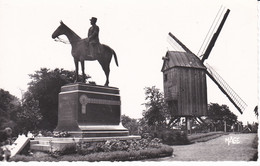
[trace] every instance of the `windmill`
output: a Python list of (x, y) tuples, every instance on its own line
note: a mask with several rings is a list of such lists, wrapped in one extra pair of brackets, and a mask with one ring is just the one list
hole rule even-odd
[[(191, 51), (179, 40), (171, 33), (169, 33), (170, 44), (176, 48), (180, 51), (168, 51), (163, 59), (164, 61), (163, 65), (162, 70), (164, 77), (164, 89), (165, 99), (168, 104), (168, 107), (173, 116), (172, 122), (178, 122), (181, 116), (186, 118), (186, 126), (189, 126), (189, 119), (193, 118), (194, 119), (199, 122), (203, 122), (204, 121), (200, 118), (207, 115), (207, 95), (206, 74), (226, 96), (232, 104), (236, 107), (238, 111), (242, 114), (245, 109), (247, 105), (239, 96), (224, 80), (209, 64), (204, 65), (204, 61), (208, 58), (222, 29), (227, 18), (231, 10), (227, 9), (221, 21), (216, 21), (217, 16), (213, 23), (218, 22), (214, 24), (219, 24), (217, 29), (211, 38), (211, 40), (206, 44), (204, 53), (200, 56), (201, 59)], [(222, 14), (219, 15), (220, 11), (224, 12), (223, 11), (222, 6), (217, 15), (220, 18)]]

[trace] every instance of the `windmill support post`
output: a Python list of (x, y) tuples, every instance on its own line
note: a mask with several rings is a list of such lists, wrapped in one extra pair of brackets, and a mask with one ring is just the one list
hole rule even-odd
[(185, 117), (186, 133), (189, 134), (193, 133), (191, 131), (190, 117)]
[(226, 120), (224, 120), (224, 132), (228, 131), (226, 129), (227, 127)]
[(195, 120), (196, 121), (200, 124), (206, 124), (200, 117), (194, 116), (185, 116), (185, 131), (188, 136), (188, 134), (191, 135), (192, 133), (192, 127), (191, 120)]

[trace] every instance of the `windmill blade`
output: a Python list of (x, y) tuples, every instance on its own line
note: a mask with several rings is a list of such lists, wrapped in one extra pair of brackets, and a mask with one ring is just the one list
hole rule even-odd
[(217, 30), (214, 34), (204, 54), (201, 60), (202, 62), (202, 63), (208, 58), (210, 53), (213, 48), (218, 37), (221, 31), (228, 16), (230, 12), (230, 10), (228, 9), (225, 14)]
[(238, 110), (241, 114), (242, 114), (245, 109), (247, 106), (247, 105), (238, 95), (224, 80), (209, 64), (206, 64), (207, 70), (206, 72), (207, 74), (224, 94), (226, 95), (231, 102)]
[(169, 36), (175, 41), (176, 41), (179, 46), (181, 46), (181, 48), (186, 52), (188, 53), (195, 54), (191, 52), (181, 41), (176, 38), (178, 37), (176, 37), (170, 32), (169, 31)]
[(181, 52), (186, 52), (174, 39), (169, 36), (167, 38), (167, 42), (171, 45), (174, 50)]
[(225, 7), (221, 6), (212, 24), (211, 25), (211, 26), (201, 46), (197, 54), (197, 56), (201, 55), (199, 56), (202, 57), (204, 52), (205, 52), (206, 48), (209, 44), (210, 40), (212, 37), (214, 32), (215, 32), (217, 25), (221, 24), (220, 23), (220, 19), (223, 15), (224, 10), (225, 12)]

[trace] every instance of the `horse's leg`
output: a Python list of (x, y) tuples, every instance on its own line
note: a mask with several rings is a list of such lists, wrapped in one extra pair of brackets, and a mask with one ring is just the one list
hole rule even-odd
[(75, 77), (75, 82), (74, 80), (75, 83), (78, 82), (78, 62), (75, 58), (74, 60), (75, 66), (75, 72), (76, 76)]
[(109, 76), (110, 70), (109, 66), (105, 69), (107, 70), (104, 70), (106, 77), (106, 81), (105, 86), (108, 86), (109, 84)]
[(104, 86), (108, 86), (109, 84), (109, 76), (110, 70), (109, 63), (103, 61), (99, 61), (100, 65), (101, 65), (104, 72), (106, 76), (106, 82)]
[(84, 60), (81, 60), (82, 76), (83, 78), (82, 82), (85, 83), (85, 78), (86, 80), (85, 75), (84, 69), (85, 70), (84, 64)]

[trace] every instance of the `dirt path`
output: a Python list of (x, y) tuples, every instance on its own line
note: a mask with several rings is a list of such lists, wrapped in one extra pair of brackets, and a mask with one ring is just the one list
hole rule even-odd
[[(252, 144), (253, 140), (256, 135), (257, 134), (231, 134), (227, 135), (224, 135), (215, 139), (205, 142), (195, 143), (190, 145), (172, 146), (174, 150), (173, 155), (172, 157), (163, 158), (154, 160), (152, 161), (249, 161), (253, 156), (256, 151), (256, 149), (252, 148)], [(230, 142), (227, 141), (229, 140)]]

